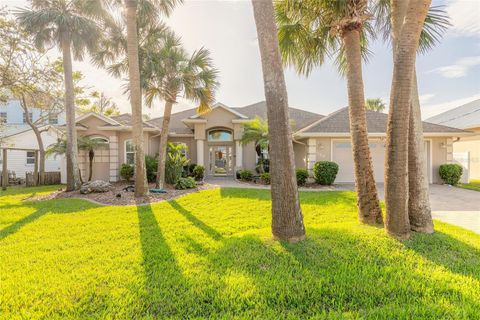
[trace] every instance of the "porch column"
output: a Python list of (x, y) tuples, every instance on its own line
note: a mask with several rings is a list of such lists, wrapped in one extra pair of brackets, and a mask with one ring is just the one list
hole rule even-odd
[(205, 166), (204, 161), (204, 140), (202, 139), (197, 139), (197, 164), (200, 165)]
[(308, 169), (310, 175), (313, 176), (313, 168), (316, 161), (316, 139), (308, 139), (307, 146), (307, 160), (306, 158), (307, 166), (307, 171)]
[(118, 140), (117, 136), (113, 135), (115, 136), (109, 136), (109, 179), (111, 182), (115, 182), (119, 180), (118, 178), (119, 172), (119, 167), (118, 163), (119, 159), (118, 146)]
[(236, 145), (236, 168), (242, 168), (243, 153), (243, 149), (242, 145), (239, 140), (237, 140), (235, 141)]

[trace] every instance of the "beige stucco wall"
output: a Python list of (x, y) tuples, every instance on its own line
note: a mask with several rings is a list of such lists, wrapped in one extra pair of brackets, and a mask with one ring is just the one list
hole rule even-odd
[(477, 135), (468, 137), (462, 137), (460, 140), (453, 143), (453, 150), (455, 153), (460, 152), (470, 152), (470, 179), (480, 179), (480, 127), (478, 128), (468, 129), (471, 131), (477, 133)]
[(294, 142), (293, 145), (294, 154), (295, 158), (295, 165), (297, 169), (300, 168), (306, 168), (306, 141), (299, 141), (299, 143)]

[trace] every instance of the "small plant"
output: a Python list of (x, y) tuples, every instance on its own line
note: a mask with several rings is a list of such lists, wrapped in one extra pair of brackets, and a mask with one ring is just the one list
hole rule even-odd
[(193, 176), (196, 181), (202, 181), (204, 177), (205, 167), (200, 165), (196, 165), (193, 169), (192, 172)]
[(260, 177), (261, 181), (265, 184), (269, 185), (271, 181), (271, 177), (270, 173), (266, 172), (260, 175)]
[(301, 186), (305, 185), (309, 175), (307, 170), (303, 168), (298, 168), (300, 169), (296, 169), (296, 175), (297, 185)]
[(457, 164), (441, 164), (439, 168), (439, 174), (442, 180), (447, 184), (452, 185), (457, 185), (460, 180), (463, 173), (463, 169), (461, 165)]
[(335, 180), (339, 169), (338, 165), (334, 162), (328, 161), (320, 161), (315, 163), (314, 168), (314, 176), (315, 180), (318, 184), (325, 185), (332, 185)]
[(249, 170), (242, 170), (239, 172), (240, 178), (243, 181), (251, 181), (253, 178), (253, 173)]
[(197, 185), (196, 181), (191, 177), (185, 177), (187, 178), (180, 177), (177, 181), (174, 188), (182, 190), (188, 189), (195, 188)]
[(134, 167), (128, 164), (123, 163), (121, 167), (120, 172), (121, 177), (129, 182), (131, 181), (129, 180), (133, 177), (134, 173)]
[(154, 182), (156, 178), (157, 173), (158, 161), (156, 158), (148, 155), (146, 155), (145, 158), (145, 164), (146, 168), (147, 180), (149, 182)]

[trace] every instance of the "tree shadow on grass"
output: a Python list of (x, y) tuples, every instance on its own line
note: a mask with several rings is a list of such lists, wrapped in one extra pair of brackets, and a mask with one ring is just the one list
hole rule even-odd
[[(301, 204), (306, 204), (327, 205), (335, 204), (349, 206), (356, 206), (356, 197), (354, 192), (348, 191), (320, 191), (316, 192), (306, 191), (304, 192), (300, 192), (300, 200)], [(270, 190), (258, 189), (234, 188), (221, 188), (220, 193), (222, 198), (240, 198), (271, 201), (271, 197)]]
[(175, 200), (168, 201), (168, 203), (173, 208), (179, 213), (189, 220), (193, 225), (201, 230), (215, 240), (220, 240), (223, 236), (217, 231), (208, 225), (198, 218), (193, 214), (182, 206)]
[(73, 200), (79, 203), (75, 206), (71, 206), (71, 200), (63, 199), (58, 200), (39, 201), (31, 202), (24, 202), (17, 204), (2, 206), (2, 210), (11, 210), (17, 208), (33, 208), (35, 211), (14, 222), (0, 231), (0, 241), (11, 235), (17, 232), (26, 225), (34, 222), (46, 214), (63, 214), (72, 213), (97, 207), (99, 206), (87, 201), (79, 200)]
[(145, 286), (146, 294), (142, 302), (142, 310), (138, 316), (145, 317), (156, 317), (160, 315), (167, 317), (174, 317), (181, 313), (186, 301), (188, 301), (190, 286), (184, 277), (177, 263), (175, 256), (167, 243), (155, 216), (151, 206), (147, 205), (137, 206), (137, 211), (139, 223), (140, 239), (143, 258), (143, 264), (146, 280)]
[[(275, 311), (272, 317), (290, 315), (294, 318), (305, 318), (326, 315), (357, 317), (409, 318), (423, 316), (433, 318), (457, 312), (472, 316), (480, 304), (461, 292), (449, 282), (444, 282), (426, 277), (420, 270), (416, 270), (414, 261), (405, 261), (394, 255), (389, 256), (390, 250), (380, 243), (370, 241), (367, 235), (357, 235), (345, 229), (326, 228), (322, 229), (309, 229), (309, 237), (304, 242), (295, 244), (281, 243), (281, 246), (271, 245), (254, 236), (247, 236), (222, 239), (223, 246), (209, 256), (209, 268), (221, 278), (233, 273), (247, 274), (255, 288), (255, 296), (239, 302), (244, 308), (241, 312), (250, 312), (254, 309), (261, 314)], [(446, 304), (437, 304), (437, 300), (430, 298), (433, 291), (438, 298), (446, 299)], [(261, 302), (253, 306), (248, 304), (248, 300)]]
[(403, 242), (406, 247), (414, 251), (435, 264), (441, 265), (452, 272), (463, 275), (472, 277), (480, 281), (480, 250), (443, 232), (435, 231), (435, 233), (430, 235), (425, 234), (415, 233), (411, 240)]

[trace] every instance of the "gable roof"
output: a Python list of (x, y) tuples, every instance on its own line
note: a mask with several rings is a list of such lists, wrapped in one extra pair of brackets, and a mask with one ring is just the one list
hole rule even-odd
[[(348, 106), (332, 113), (300, 131), (299, 133), (303, 136), (307, 136), (310, 134), (345, 134), (350, 133), (349, 117)], [(367, 128), (369, 133), (377, 133), (386, 134), (388, 115), (384, 113), (368, 110), (366, 110)], [(460, 129), (440, 125), (427, 122), (423, 122), (423, 129), (424, 133), (429, 133), (462, 134), (467, 132)]]
[[(266, 118), (267, 110), (265, 101), (260, 102), (242, 107), (227, 107), (231, 113), (243, 116), (239, 118), (246, 120), (255, 118), (257, 116), (264, 119)], [(188, 118), (193, 119), (196, 114), (196, 109), (193, 108), (172, 114), (170, 122), (170, 132), (178, 134), (190, 134), (194, 131), (184, 124), (183, 120)], [(295, 108), (289, 108), (289, 114), (294, 126), (294, 131), (296, 131), (307, 126), (325, 116)], [(148, 121), (148, 123), (158, 128), (162, 128), (163, 117), (159, 117)], [(220, 104), (223, 108), (224, 104)]]
[(427, 119), (427, 121), (434, 123), (445, 125), (462, 129), (474, 128), (475, 127), (480, 127), (480, 99), (478, 99), (448, 111), (442, 113), (436, 116)]
[[(212, 107), (210, 112), (218, 108), (221, 108), (235, 115), (241, 119), (248, 119), (248, 117), (242, 114), (235, 110), (237, 108), (231, 108), (223, 104), (218, 102)], [(203, 118), (203, 115), (199, 114), (196, 113), (195, 115), (188, 117), (191, 119)]]
[[(132, 126), (132, 115), (128, 113), (126, 113), (118, 115), (109, 117), (114, 120), (121, 125), (126, 126)], [(151, 128), (156, 128), (144, 120), (143, 123), (144, 127)]]

